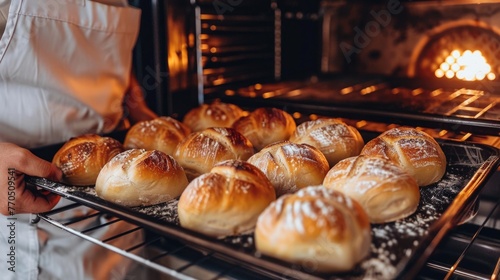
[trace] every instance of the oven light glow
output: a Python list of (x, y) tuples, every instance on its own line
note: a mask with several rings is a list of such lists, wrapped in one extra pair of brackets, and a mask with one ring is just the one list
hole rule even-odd
[(446, 71), (450, 69), (450, 65), (447, 63), (443, 63), (440, 65), (440, 69), (443, 71)]
[(445, 76), (450, 79), (454, 77), (455, 76), (455, 72), (451, 71), (453, 70), (448, 70), (447, 72), (446, 70)]
[(417, 96), (425, 92), (424, 89), (420, 88), (418, 88), (414, 90), (413, 89), (412, 94), (413, 96)]
[(352, 92), (353, 92), (354, 88), (352, 87), (345, 87), (347, 88), (343, 88), (340, 92), (342, 95), (346, 95)]
[(436, 77), (441, 78), (443, 77), (445, 73), (442, 69), (441, 67), (439, 70), (438, 68), (435, 72)]
[(455, 77), (461, 80), (471, 81), (487, 79), (492, 81), (496, 78), (495, 74), (491, 72), (491, 66), (487, 62), (485, 58), (479, 50), (471, 51), (472, 50), (467, 50), (462, 53), (458, 50), (453, 50), (439, 66), (439, 68), (435, 70), (435, 76), (439, 78), (446, 77), (450, 79)]
[(236, 94), (237, 93), (233, 90), (226, 90), (225, 93), (226, 96), (235, 96)]
[(431, 96), (435, 97), (438, 96), (443, 93), (443, 90), (442, 89), (438, 89), (436, 90), (435, 90), (431, 92)]
[(446, 63), (450, 65), (451, 64), (455, 62), (455, 58), (451, 56), (448, 56), (445, 61)]
[(361, 90), (360, 92), (362, 95), (366, 95), (371, 93), (377, 90), (378, 89), (374, 86), (371, 86), (367, 87)]

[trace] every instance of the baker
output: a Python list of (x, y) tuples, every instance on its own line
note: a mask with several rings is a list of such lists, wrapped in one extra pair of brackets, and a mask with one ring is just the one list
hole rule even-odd
[[(142, 90), (131, 73), (132, 53), (139, 30), (140, 10), (129, 6), (126, 0), (0, 0), (0, 110), (0, 214), (0, 272), (3, 279), (97, 279), (124, 276), (127, 265), (105, 257), (107, 252), (98, 250), (91, 244), (44, 223), (31, 224), (34, 214), (50, 210), (58, 204), (67, 202), (52, 194), (45, 194), (27, 188), (23, 180), (24, 174), (61, 180), (61, 171), (52, 164), (33, 155), (28, 149), (66, 141), (71, 137), (87, 133), (103, 134), (115, 130), (124, 116), (123, 104), (134, 108), (128, 117), (132, 122), (155, 118), (156, 114), (147, 107), (142, 98)], [(10, 223), (12, 229), (4, 230)]]

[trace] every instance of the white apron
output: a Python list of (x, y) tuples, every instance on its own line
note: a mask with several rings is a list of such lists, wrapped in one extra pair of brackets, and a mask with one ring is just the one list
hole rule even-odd
[[(138, 35), (140, 10), (130, 7), (111, 6), (85, 0), (12, 0), (4, 33), (0, 41), (0, 141), (10, 142), (29, 148), (63, 142), (71, 137), (89, 132), (98, 133), (109, 132), (115, 127), (122, 114), (121, 100), (128, 84), (131, 65), (132, 50)], [(0, 215), (0, 279), (120, 279), (129, 267), (124, 258), (102, 248), (42, 222), (37, 225), (31, 225), (27, 222), (36, 215), (18, 214), (15, 229), (15, 273), (10, 271), (8, 238), (13, 235), (7, 229), (11, 221)], [(96, 233), (97, 236), (107, 236), (116, 230), (121, 231), (119, 224)], [(141, 239), (143, 233), (139, 232), (133, 238)], [(105, 2), (115, 2), (119, 0), (105, 0)], [(6, 0), (0, 0), (0, 4), (4, 4)], [(130, 244), (138, 243), (127, 240)]]
[(106, 133), (114, 129), (122, 115), (122, 98), (128, 84), (131, 65), (131, 53), (138, 34), (140, 15), (140, 10), (130, 7), (117, 7), (85, 0), (13, 0), (10, 9), (6, 27), (0, 43), (0, 141), (12, 142), (28, 148), (66, 141), (71, 137), (87, 133)]

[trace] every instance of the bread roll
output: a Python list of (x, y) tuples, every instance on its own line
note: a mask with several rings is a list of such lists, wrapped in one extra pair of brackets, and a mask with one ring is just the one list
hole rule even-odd
[(410, 127), (399, 127), (388, 130), (377, 137), (369, 141), (362, 150), (361, 154), (366, 155), (379, 155), (387, 158), (399, 165), (407, 172), (415, 178), (419, 186), (426, 186), (439, 181), (445, 175), (447, 162), (444, 153), (438, 143), (430, 136), (426, 133)]
[(160, 151), (154, 150), (147, 151), (144, 149), (131, 149), (119, 154), (106, 164), (98, 175), (95, 187), (96, 194), (103, 199), (124, 206), (147, 206), (165, 202), (180, 196), (188, 183), (186, 176), (181, 166), (170, 156)]
[(302, 123), (298, 125), (295, 131), (290, 138), (290, 141), (296, 143), (303, 143), (311, 145), (319, 149), (324, 154), (328, 161), (330, 167), (332, 167), (341, 160), (349, 157), (359, 155), (364, 145), (364, 141), (357, 129), (339, 120), (331, 118), (320, 118), (322, 119), (313, 120)]
[(400, 167), (384, 157), (361, 155), (344, 159), (331, 168), (325, 177), (323, 184), (324, 186), (341, 192), (359, 202), (368, 215), (371, 223), (382, 223), (391, 222), (408, 216), (414, 213), (418, 206), (420, 199), (420, 192), (419, 187), (415, 179)]
[(247, 160), (253, 153), (253, 146), (249, 140), (232, 128), (215, 127), (205, 129), (205, 130), (192, 133), (178, 145), (174, 154), (174, 158), (179, 162), (184, 169), (190, 181), (201, 174), (209, 172), (214, 165), (218, 162), (230, 159), (236, 159)]
[(243, 233), (254, 228), (257, 219), (260, 213), (276, 198), (274, 190), (271, 184), (262, 172), (254, 166), (241, 160), (228, 160), (216, 164), (209, 173), (205, 173), (191, 182), (181, 196), (178, 205), (178, 213), (181, 226), (214, 237), (223, 237)]
[(135, 149), (158, 150), (170, 155), (174, 155), (175, 149), (179, 142), (188, 136), (191, 131), (186, 125), (170, 117), (163, 116), (152, 120), (139, 122), (132, 126), (127, 133), (124, 142), (124, 149)]
[(189, 127), (193, 132), (200, 131), (212, 127), (231, 127), (233, 123), (245, 114), (245, 111), (236, 105), (228, 103), (224, 103), (219, 101), (215, 101), (210, 104), (203, 104), (197, 107), (192, 109), (185, 115), (183, 119), (183, 123)]
[(329, 169), (328, 163), (325, 157), (319, 150), (312, 146), (305, 144), (297, 144), (286, 141), (282, 141), (269, 145), (249, 158), (248, 162), (254, 165), (264, 172), (273, 185), (278, 196), (288, 193), (292, 193), (300, 189), (308, 186), (321, 184)]
[(307, 187), (294, 194), (284, 195), (270, 205), (258, 218), (255, 231), (255, 241), (257, 250), (266, 255), (300, 265), (306, 264), (317, 272), (329, 273), (350, 271), (359, 262), (369, 254), (371, 242), (371, 229), (367, 215), (358, 203), (342, 193), (329, 189), (321, 187)]
[(57, 151), (52, 160), (55, 165), (60, 168), (63, 173), (63, 182), (71, 185), (82, 186), (94, 185), (97, 177), (100, 171), (109, 160), (124, 150), (122, 144), (118, 141), (109, 137), (104, 137), (93, 134), (88, 134), (75, 137), (70, 139)]
[(249, 115), (241, 118), (234, 123), (233, 126), (237, 131), (241, 133), (251, 141), (257, 152), (269, 144), (280, 141), (288, 140), (296, 128), (296, 124), (292, 116), (285, 111), (275, 108), (258, 108), (250, 113)]

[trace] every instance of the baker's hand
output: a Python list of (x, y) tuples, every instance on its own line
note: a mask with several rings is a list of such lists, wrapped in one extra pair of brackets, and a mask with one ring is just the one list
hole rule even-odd
[(28, 150), (10, 143), (0, 143), (0, 214), (5, 215), (11, 215), (23, 213), (38, 213), (48, 211), (54, 207), (60, 199), (58, 195), (37, 190), (32, 188), (28, 188), (24, 180), (24, 174), (28, 175), (42, 177), (56, 181), (60, 181), (62, 177), (62, 172), (53, 164), (37, 157)]

